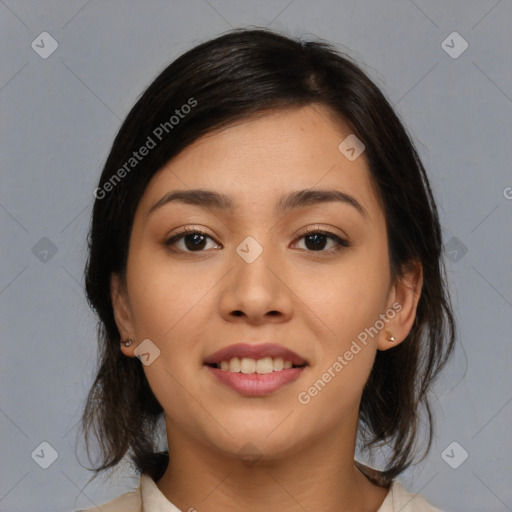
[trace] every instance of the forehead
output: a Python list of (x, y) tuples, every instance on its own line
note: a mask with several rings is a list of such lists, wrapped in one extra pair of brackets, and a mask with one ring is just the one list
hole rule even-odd
[(351, 133), (349, 126), (323, 106), (311, 105), (305, 107), (274, 111), (234, 123), (225, 128), (210, 133), (195, 141), (164, 166), (151, 180), (141, 201), (141, 207), (147, 210), (166, 193), (174, 189), (200, 188), (218, 191), (232, 196), (235, 209), (257, 202), (262, 207), (266, 204), (273, 205), (276, 199), (290, 190), (316, 188), (334, 188), (355, 196), (371, 210), (379, 208), (377, 195), (373, 185), (364, 152), (354, 160), (349, 159), (338, 147)]

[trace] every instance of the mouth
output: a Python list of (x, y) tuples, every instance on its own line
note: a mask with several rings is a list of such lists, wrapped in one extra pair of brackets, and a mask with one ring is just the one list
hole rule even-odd
[(307, 361), (294, 352), (276, 344), (267, 343), (258, 345), (242, 344), (231, 345), (207, 357), (203, 365), (215, 376), (217, 380), (245, 396), (264, 396), (272, 394), (281, 388), (297, 379), (303, 372), (308, 365)]
[(213, 368), (236, 373), (253, 374), (251, 373), (266, 374), (287, 369), (307, 366), (307, 361), (296, 353), (280, 345), (272, 343), (265, 343), (251, 344), (239, 343), (224, 348), (212, 354), (205, 359), (204, 364)]

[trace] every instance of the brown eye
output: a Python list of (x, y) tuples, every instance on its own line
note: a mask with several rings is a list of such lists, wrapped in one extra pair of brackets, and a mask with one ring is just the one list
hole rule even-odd
[[(173, 248), (177, 247), (177, 250), (185, 252), (202, 252), (206, 247), (208, 239), (213, 240), (209, 235), (198, 230), (184, 230), (184, 231), (175, 235), (166, 241), (165, 245)], [(181, 243), (181, 247), (177, 246)]]
[[(311, 231), (301, 236), (300, 239), (304, 239), (307, 251), (331, 253), (336, 252), (342, 249), (350, 246), (349, 242), (330, 232), (315, 230), (316, 231)], [(331, 241), (333, 245), (326, 250), (325, 249), (329, 241)]]

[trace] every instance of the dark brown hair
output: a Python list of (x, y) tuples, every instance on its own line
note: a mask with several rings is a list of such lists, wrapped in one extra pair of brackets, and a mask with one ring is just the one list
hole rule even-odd
[[(149, 474), (156, 480), (162, 475), (168, 462), (168, 453), (156, 451), (155, 429), (164, 411), (150, 389), (139, 360), (124, 356), (120, 350), (120, 336), (115, 324), (109, 286), (112, 273), (124, 274), (133, 218), (139, 201), (149, 181), (168, 161), (201, 136), (219, 128), (269, 110), (317, 104), (325, 106), (346, 123), (366, 147), (365, 154), (373, 181), (383, 205), (387, 224), (391, 273), (397, 279), (408, 264), (417, 260), (422, 263), (424, 283), (414, 324), (406, 340), (394, 348), (378, 352), (362, 396), (359, 433), (363, 450), (384, 444), (391, 449), (382, 477), (389, 481), (413, 463), (420, 422), (420, 411), (426, 411), (428, 428), (423, 456), (428, 452), (432, 439), (432, 418), (427, 397), (430, 386), (452, 352), (455, 338), (455, 327), (447, 290), (442, 259), (442, 239), (437, 210), (427, 176), (408, 134), (387, 100), (365, 73), (346, 56), (325, 42), (294, 40), (267, 30), (234, 30), (195, 47), (170, 64), (150, 85), (131, 110), (116, 136), (97, 187), (89, 238), (89, 254), (86, 270), (86, 289), (89, 302), (99, 316), (99, 368), (83, 411), (82, 426), (88, 450), (91, 433), (98, 439), (102, 461), (93, 469), (96, 473), (116, 466), (127, 454), (138, 471)], [(143, 159), (126, 163), (151, 137), (155, 143), (158, 126), (163, 136)]]

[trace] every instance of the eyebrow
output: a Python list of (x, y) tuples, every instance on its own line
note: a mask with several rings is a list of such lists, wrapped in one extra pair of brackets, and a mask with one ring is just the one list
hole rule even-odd
[[(351, 206), (359, 212), (362, 216), (367, 217), (368, 215), (365, 209), (353, 196), (341, 191), (329, 189), (305, 189), (292, 192), (282, 197), (276, 204), (275, 211), (278, 214), (284, 214), (294, 209), (319, 204), (331, 202), (340, 202)], [(229, 211), (233, 209), (233, 200), (227, 195), (209, 190), (199, 189), (192, 189), (190, 190), (180, 190), (167, 193), (150, 208), (148, 214), (149, 215), (161, 207), (172, 202), (180, 202), (209, 209), (210, 208)]]

